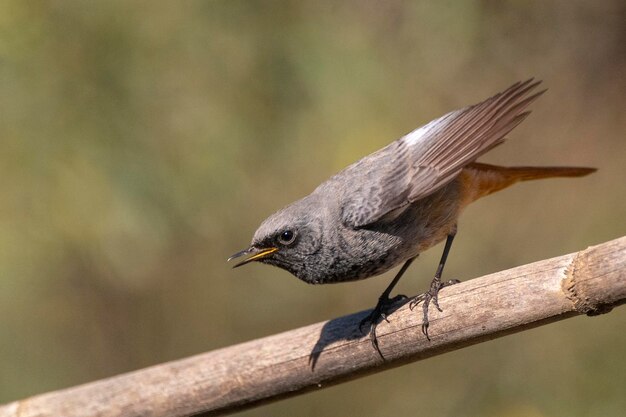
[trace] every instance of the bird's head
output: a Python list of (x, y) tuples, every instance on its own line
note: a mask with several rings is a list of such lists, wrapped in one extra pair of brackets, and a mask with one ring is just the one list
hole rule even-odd
[(301, 278), (315, 266), (314, 254), (319, 251), (322, 241), (322, 226), (320, 213), (316, 211), (307, 199), (303, 199), (269, 216), (258, 228), (249, 247), (231, 256), (228, 261), (245, 256), (249, 256), (233, 266), (234, 269), (254, 261), (273, 265), (284, 269)]

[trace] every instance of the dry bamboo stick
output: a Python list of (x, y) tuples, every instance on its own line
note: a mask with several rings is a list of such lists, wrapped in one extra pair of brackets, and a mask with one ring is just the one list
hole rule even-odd
[(471, 280), (443, 289), (440, 296), (443, 313), (431, 308), (430, 342), (420, 333), (421, 314), (402, 305), (391, 315), (389, 323), (383, 321), (376, 330), (384, 361), (373, 348), (368, 337), (359, 333), (358, 324), (367, 312), (358, 313), (256, 340), (86, 384), (29, 398), (0, 406), (0, 417), (145, 416), (163, 417), (198, 415), (220, 415), (313, 390), (523, 330), (581, 314), (595, 315), (607, 312), (626, 301), (626, 236), (578, 252), (533, 263)]

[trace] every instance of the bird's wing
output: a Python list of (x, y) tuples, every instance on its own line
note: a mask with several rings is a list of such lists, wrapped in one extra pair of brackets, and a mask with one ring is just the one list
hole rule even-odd
[(350, 227), (361, 227), (380, 220), (386, 215), (429, 195), (449, 182), (458, 175), (463, 167), (504, 140), (504, 136), (524, 120), (530, 112), (524, 109), (546, 90), (527, 96), (541, 82), (530, 79), (513, 85), (506, 90), (480, 103), (447, 114), (417, 129), (380, 150), (364, 158), (337, 175), (353, 181), (342, 197), (342, 221)]

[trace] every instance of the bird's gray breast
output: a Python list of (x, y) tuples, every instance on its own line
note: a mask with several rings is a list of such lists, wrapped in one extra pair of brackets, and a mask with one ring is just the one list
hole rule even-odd
[(315, 259), (315, 268), (305, 281), (312, 283), (332, 283), (359, 280), (383, 273), (443, 240), (454, 226), (458, 213), (458, 199), (459, 185), (458, 181), (454, 181), (429, 196), (412, 203), (376, 222), (357, 228), (350, 227), (337, 220), (338, 214), (332, 215), (333, 221), (326, 221), (323, 244)]

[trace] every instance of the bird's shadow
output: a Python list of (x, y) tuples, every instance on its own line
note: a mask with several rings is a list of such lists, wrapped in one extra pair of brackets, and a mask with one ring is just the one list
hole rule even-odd
[[(312, 350), (309, 356), (309, 364), (313, 372), (321, 355), (325, 348), (334, 343), (343, 340), (348, 341), (361, 339), (365, 337), (370, 338), (371, 324), (368, 320), (361, 326), (362, 321), (372, 313), (373, 309), (372, 309), (329, 320), (322, 327), (319, 337)], [(392, 314), (410, 300), (404, 298), (388, 306), (386, 313), (388, 316)], [(384, 318), (378, 318), (377, 323), (381, 322)], [(372, 350), (377, 350), (372, 344)], [(381, 356), (383, 355), (378, 351)]]

